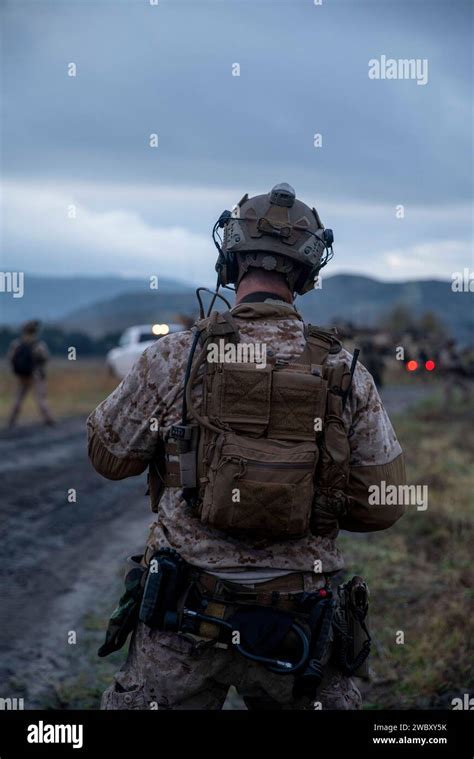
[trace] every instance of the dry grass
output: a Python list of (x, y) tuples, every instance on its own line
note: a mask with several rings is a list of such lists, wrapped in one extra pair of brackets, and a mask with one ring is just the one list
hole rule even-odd
[[(397, 431), (406, 453), (409, 482), (429, 486), (429, 505), (425, 512), (411, 506), (397, 525), (389, 531), (368, 535), (359, 540), (344, 535), (342, 542), (351, 572), (363, 574), (370, 582), (372, 601), (372, 625), (376, 640), (376, 651), (372, 661), (375, 678), (366, 695), (366, 708), (451, 708), (451, 699), (471, 691), (474, 684), (474, 663), (469, 643), (474, 635), (474, 619), (472, 613), (472, 539), (474, 476), (471, 462), (474, 448), (474, 433), (472, 427), (472, 408), (456, 407), (448, 414), (434, 401), (398, 419)], [(397, 631), (404, 631), (404, 644), (396, 644)]]
[[(89, 358), (70, 361), (63, 359), (53, 359), (48, 366), (48, 400), (54, 416), (58, 418), (76, 415), (87, 415), (117, 386), (117, 380), (110, 376), (107, 371), (103, 360)], [(0, 369), (0, 420), (4, 421), (8, 415), (15, 387), (15, 378), (10, 371), (6, 362), (2, 362)], [(20, 423), (38, 421), (40, 418), (33, 395), (30, 393), (25, 401), (20, 418)]]

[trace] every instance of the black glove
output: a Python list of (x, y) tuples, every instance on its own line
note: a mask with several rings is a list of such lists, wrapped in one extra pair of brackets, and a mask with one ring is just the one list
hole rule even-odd
[(311, 521), (311, 531), (314, 535), (334, 539), (336, 538), (339, 531), (339, 518), (347, 513), (347, 497), (340, 491), (333, 491), (325, 493), (319, 492), (314, 500)]
[(337, 517), (329, 512), (318, 507), (318, 508), (314, 510), (311, 522), (311, 531), (314, 535), (334, 539), (337, 535), (339, 531), (339, 523)]

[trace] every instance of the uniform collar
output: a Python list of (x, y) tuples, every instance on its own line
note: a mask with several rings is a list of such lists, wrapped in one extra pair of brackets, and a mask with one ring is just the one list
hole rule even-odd
[(242, 302), (232, 308), (231, 311), (232, 315), (238, 317), (246, 319), (259, 318), (291, 318), (303, 321), (302, 317), (293, 305), (279, 299), (276, 297), (266, 297), (263, 301), (257, 302)]
[(269, 290), (264, 290), (260, 291), (257, 291), (250, 293), (243, 298), (239, 303), (247, 303), (264, 302), (269, 299), (272, 300), (276, 300), (282, 302), (287, 303), (287, 301), (282, 300), (277, 294)]

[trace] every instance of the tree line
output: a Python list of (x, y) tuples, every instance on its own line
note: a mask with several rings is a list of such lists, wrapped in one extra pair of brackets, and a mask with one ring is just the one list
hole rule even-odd
[[(76, 348), (77, 352), (81, 355), (86, 356), (103, 356), (112, 348), (117, 346), (122, 331), (109, 333), (101, 337), (95, 338), (85, 333), (78, 331), (64, 331), (56, 327), (45, 326), (41, 332), (40, 338), (46, 342), (51, 355), (66, 356), (68, 348), (72, 346)], [(0, 355), (5, 355), (12, 340), (18, 337), (19, 333), (18, 329), (7, 327), (0, 327)]]

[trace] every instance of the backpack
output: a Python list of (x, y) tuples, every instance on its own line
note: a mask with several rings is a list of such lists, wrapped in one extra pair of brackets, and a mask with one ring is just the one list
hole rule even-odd
[[(201, 352), (187, 376), (185, 402), (194, 424), (173, 425), (165, 442), (166, 471), (165, 484), (170, 487), (183, 486), (183, 495), (205, 525), (235, 535), (278, 540), (300, 538), (310, 533), (313, 505), (318, 494), (328, 497), (346, 488), (349, 468), (349, 444), (342, 420), (343, 398), (350, 380), (350, 369), (343, 361), (331, 368), (326, 363), (327, 355), (341, 351), (342, 345), (333, 333), (308, 325), (305, 330), (306, 345), (302, 354), (291, 362), (278, 360), (268, 354), (266, 367), (247, 361), (207, 361), (211, 347), (216, 344), (221, 350), (231, 343), (237, 347), (240, 339), (237, 325), (230, 312), (216, 313), (196, 323), (195, 332), (201, 343)], [(203, 396), (200, 412), (194, 406), (190, 391), (202, 366)]]
[(32, 375), (36, 364), (33, 352), (33, 346), (31, 343), (21, 342), (15, 350), (12, 359), (12, 364), (13, 372), (18, 376), (28, 377)]

